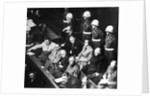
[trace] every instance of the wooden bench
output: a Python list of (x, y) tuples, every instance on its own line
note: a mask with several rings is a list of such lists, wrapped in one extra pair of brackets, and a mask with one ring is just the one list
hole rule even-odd
[(44, 75), (54, 87), (55, 88), (59, 88), (59, 87), (54, 81), (55, 78), (54, 78), (52, 74), (47, 72), (44, 68), (41, 68), (41, 63), (37, 57), (33, 55), (34, 56), (28, 56), (31, 61), (35, 64), (35, 68), (36, 67), (39, 69), (42, 74), (44, 74)]

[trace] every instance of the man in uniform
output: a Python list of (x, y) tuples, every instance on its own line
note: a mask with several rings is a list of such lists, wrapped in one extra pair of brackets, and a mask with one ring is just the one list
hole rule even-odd
[(115, 55), (116, 45), (116, 38), (114, 34), (113, 35), (114, 29), (115, 28), (111, 25), (107, 26), (105, 30), (106, 32), (105, 45), (104, 46), (105, 52), (105, 56), (108, 62), (109, 65), (111, 61), (115, 59), (116, 53)]
[(85, 11), (83, 14), (83, 19), (82, 28), (83, 38), (82, 38), (84, 42), (85, 39), (90, 40), (91, 40), (91, 34), (90, 21), (91, 14), (90, 11)]
[(98, 47), (102, 47), (103, 42), (104, 38), (104, 35), (102, 31), (98, 28), (99, 24), (99, 21), (96, 19), (95, 19), (91, 22), (92, 30), (92, 44), (94, 49)]

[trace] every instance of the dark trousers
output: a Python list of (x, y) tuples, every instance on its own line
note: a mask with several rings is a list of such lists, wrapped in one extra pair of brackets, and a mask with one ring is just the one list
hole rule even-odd
[(46, 61), (48, 58), (49, 52), (42, 52), (42, 54), (38, 57), (42, 64), (42, 66), (44, 66), (46, 62)]
[(62, 32), (62, 36), (63, 42), (64, 42), (68, 41), (69, 37), (69, 33)]
[(101, 42), (99, 41), (92, 41), (92, 45), (94, 49), (98, 47), (101, 48)]
[(87, 75), (95, 73), (97, 70), (95, 66), (96, 65), (87, 65), (83, 67), (82, 71)]
[(107, 61), (109, 65), (111, 61), (115, 59), (114, 51), (106, 51), (105, 49), (105, 56), (107, 60)]
[(90, 41), (92, 37), (92, 34), (83, 34), (83, 41), (88, 40)]

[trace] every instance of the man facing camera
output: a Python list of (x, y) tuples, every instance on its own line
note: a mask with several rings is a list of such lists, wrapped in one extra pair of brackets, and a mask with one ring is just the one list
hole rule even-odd
[(69, 41), (65, 43), (67, 44), (64, 45), (64, 47), (67, 51), (68, 56), (77, 56), (81, 50), (82, 48), (82, 44), (77, 40), (79, 39), (76, 39), (74, 35), (72, 35), (69, 37)]
[(91, 46), (89, 44), (89, 40), (85, 40), (84, 42), (84, 46), (83, 46), (82, 50), (76, 58), (76, 61), (79, 66), (80, 66), (80, 70), (85, 66), (86, 66), (91, 59), (92, 57), (93, 50)]
[[(44, 42), (43, 42), (40, 44), (38, 44), (34, 46), (27, 50), (29, 52), (30, 52), (34, 51), (38, 49), (42, 49), (42, 52), (40, 56), (39, 57), (40, 61), (41, 59), (42, 64), (46, 64), (45, 63), (48, 58), (48, 55), (51, 53), (54, 48), (59, 47), (59, 45), (53, 42), (50, 42), (52, 41), (48, 38), (45, 38)], [(38, 50), (38, 52), (39, 52), (39, 51)]]

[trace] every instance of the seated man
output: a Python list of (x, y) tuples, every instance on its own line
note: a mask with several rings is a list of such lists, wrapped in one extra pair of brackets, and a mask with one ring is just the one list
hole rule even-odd
[(68, 58), (67, 54), (65, 50), (60, 50), (60, 59), (57, 63), (58, 69), (62, 72), (64, 72), (66, 70), (68, 63)]
[(34, 46), (29, 49), (28, 50), (28, 51), (35, 50), (39, 48), (42, 48), (43, 52), (47, 51), (45, 52), (51, 52), (55, 47), (59, 47), (58, 46), (56, 43), (52, 42), (51, 42), (50, 38), (45, 38), (44, 42), (40, 44)]
[(116, 61), (115, 60), (111, 61), (111, 62), (103, 76), (103, 77), (102, 81), (101, 79), (98, 85), (100, 88), (108, 87), (111, 88), (116, 88), (117, 80), (117, 68)]
[(93, 51), (92, 47), (89, 45), (89, 40), (85, 40), (84, 43), (84, 45), (82, 50), (76, 58), (76, 61), (79, 66), (80, 66), (80, 70), (86, 65), (87, 65), (90, 60), (91, 60)]
[(57, 64), (61, 57), (60, 52), (61, 51), (60, 47), (57, 47), (53, 49), (48, 57), (48, 59), (45, 64), (46, 65), (44, 65), (46, 70), (49, 71), (53, 70), (57, 68), (56, 64)]
[(34, 46), (29, 49), (28, 48), (28, 52), (33, 51), (31, 50), (35, 50), (41, 48), (42, 48), (42, 54), (41, 54), (39, 59), (44, 63), (45, 63), (45, 62), (48, 58), (48, 56), (54, 48), (58, 47), (60, 46), (55, 43), (50, 41), (52, 40), (48, 39), (50, 38), (45, 38), (44, 42), (40, 44), (38, 44)]
[(69, 38), (69, 41), (66, 42), (64, 46), (64, 47), (67, 51), (68, 56), (77, 56), (79, 53), (80, 51), (81, 53), (82, 45), (75, 37), (76, 36), (71, 35)]
[(65, 50), (59, 48), (55, 48), (52, 52), (48, 57), (49, 58), (46, 62), (45, 64), (45, 68), (49, 74), (50, 71), (54, 76), (54, 77), (58, 77), (57, 78), (62, 76), (62, 75), (66, 69), (68, 64), (68, 57)]
[(99, 69), (101, 65), (103, 58), (103, 56), (101, 54), (101, 49), (100, 48), (96, 48), (94, 51), (93, 55), (90, 61), (86, 67), (84, 67), (83, 71), (85, 72), (83, 73), (90, 75), (94, 73), (95, 73), (96, 76), (99, 75)]
[(79, 68), (75, 63), (75, 59), (72, 55), (69, 59), (69, 64), (66, 70), (65, 69), (65, 73), (69, 73), (69, 74), (74, 76), (77, 77), (78, 75)]
[(80, 79), (77, 79), (79, 78), (72, 75), (67, 74), (69, 73), (65, 73), (60, 77), (55, 79), (54, 81), (58, 84), (60, 88), (81, 88), (81, 83), (82, 83)]
[(81, 87), (80, 84), (81, 86), (80, 81), (78, 78), (78, 69), (79, 69), (77, 65), (76, 65), (74, 61), (75, 61), (75, 58), (73, 56), (69, 58), (69, 64), (65, 71), (60, 78), (55, 79), (55, 82), (60, 84), (59, 85), (59, 86), (65, 88), (63, 87), (70, 88), (80, 88)]

